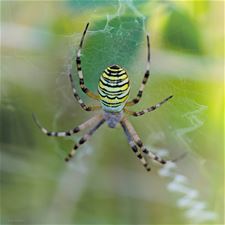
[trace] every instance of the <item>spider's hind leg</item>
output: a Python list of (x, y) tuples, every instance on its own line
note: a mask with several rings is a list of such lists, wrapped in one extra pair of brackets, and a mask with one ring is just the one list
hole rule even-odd
[(86, 111), (95, 111), (101, 109), (101, 106), (100, 105), (90, 106), (86, 105), (78, 94), (77, 90), (76, 90), (72, 76), (71, 72), (69, 75), (70, 82), (72, 87), (73, 94), (75, 98), (82, 108), (83, 109)]
[(150, 40), (148, 33), (147, 36), (147, 62), (146, 71), (143, 78), (141, 85), (138, 91), (137, 96), (133, 99), (127, 102), (126, 105), (127, 106), (132, 106), (138, 103), (140, 100), (143, 94), (144, 89), (150, 75), (150, 42), (149, 38)]
[(82, 37), (80, 41), (79, 47), (77, 53), (76, 58), (76, 62), (78, 74), (80, 86), (83, 92), (93, 99), (98, 100), (99, 100), (99, 96), (94, 93), (88, 89), (86, 85), (84, 83), (84, 78), (82, 69), (81, 64), (81, 51), (83, 44), (85, 35), (87, 31), (89, 24), (88, 22), (83, 32)]

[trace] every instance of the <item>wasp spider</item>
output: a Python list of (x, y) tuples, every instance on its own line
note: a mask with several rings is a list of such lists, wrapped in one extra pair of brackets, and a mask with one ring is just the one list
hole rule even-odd
[(73, 81), (72, 74), (69, 74), (70, 81), (72, 86), (73, 94), (75, 98), (83, 109), (87, 111), (93, 111), (102, 109), (103, 111), (80, 125), (70, 130), (63, 132), (52, 132), (41, 126), (35, 116), (33, 114), (34, 121), (44, 134), (51, 136), (70, 136), (87, 128), (92, 127), (74, 146), (73, 148), (65, 159), (65, 161), (69, 161), (75, 154), (78, 148), (88, 140), (89, 140), (96, 130), (106, 122), (110, 128), (115, 128), (119, 122), (123, 129), (131, 148), (147, 171), (151, 170), (145, 156), (161, 164), (166, 164), (167, 162), (146, 148), (143, 144), (139, 136), (127, 118), (126, 114), (131, 115), (136, 117), (155, 110), (170, 99), (173, 97), (171, 95), (157, 104), (138, 112), (128, 110), (127, 107), (132, 106), (138, 103), (142, 97), (143, 91), (150, 74), (150, 48), (149, 35), (147, 35), (147, 66), (142, 83), (136, 97), (129, 101), (127, 101), (130, 90), (130, 82), (126, 71), (120, 65), (111, 65), (105, 69), (100, 78), (98, 85), (98, 95), (90, 91), (86, 86), (84, 82), (84, 78), (81, 65), (81, 51), (85, 35), (88, 29), (89, 23), (87, 23), (80, 42), (76, 57), (76, 66), (77, 68), (80, 86), (83, 92), (93, 99), (98, 100), (101, 104), (94, 106), (89, 106), (85, 104), (78, 94)]

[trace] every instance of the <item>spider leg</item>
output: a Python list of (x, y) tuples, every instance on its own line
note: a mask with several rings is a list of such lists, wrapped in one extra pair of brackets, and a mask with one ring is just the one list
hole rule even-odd
[(152, 170), (151, 169), (148, 164), (146, 160), (138, 150), (137, 146), (132, 139), (132, 138), (127, 128), (126, 124), (122, 121), (120, 122), (123, 129), (127, 137), (128, 141), (129, 144), (131, 148), (135, 154), (142, 164), (146, 169), (148, 171)]
[(71, 135), (79, 132), (91, 126), (102, 118), (102, 116), (101, 115), (97, 115), (91, 118), (80, 125), (70, 130), (62, 132), (55, 132), (49, 131), (41, 125), (34, 114), (32, 114), (35, 124), (39, 127), (42, 132), (48, 136), (62, 137), (67, 136), (71, 136)]
[(140, 138), (130, 122), (124, 117), (123, 121), (126, 126), (128, 131), (130, 134), (130, 135), (134, 141), (137, 145), (142, 151), (144, 153), (153, 160), (161, 164), (162, 165), (166, 164), (168, 162), (163, 159), (162, 159), (154, 153), (148, 150), (143, 144)]
[(174, 96), (172, 96), (172, 95), (168, 97), (163, 100), (155, 105), (152, 106), (148, 108), (138, 112), (136, 112), (128, 110), (125, 108), (124, 109), (125, 112), (130, 115), (138, 117), (136, 116), (140, 116), (146, 114), (144, 113), (150, 112), (155, 110), (165, 103)]
[(86, 87), (84, 83), (84, 79), (81, 65), (81, 51), (85, 35), (87, 31), (89, 24), (88, 22), (83, 33), (79, 46), (76, 57), (76, 62), (78, 74), (80, 85), (81, 88), (83, 92), (87, 94), (90, 97), (94, 99), (99, 100), (99, 96), (92, 92)]
[(101, 106), (87, 106), (80, 97), (77, 92), (75, 88), (75, 87), (71, 73), (70, 72), (69, 76), (72, 87), (73, 93), (75, 98), (83, 109), (86, 111), (93, 111), (97, 110), (101, 108)]
[(89, 140), (94, 133), (105, 121), (104, 117), (103, 119), (102, 117), (99, 122), (80, 139), (78, 143), (75, 144), (73, 148), (65, 159), (65, 161), (67, 161), (68, 162), (73, 156), (76, 152), (78, 148), (88, 140)]
[(142, 81), (142, 83), (137, 94), (136, 98), (132, 99), (132, 100), (127, 102), (126, 105), (127, 106), (131, 106), (138, 103), (140, 100), (142, 96), (144, 88), (148, 80), (150, 73), (150, 45), (149, 36), (147, 33), (147, 50), (148, 48), (147, 57), (147, 62), (146, 71), (144, 75), (144, 77)]

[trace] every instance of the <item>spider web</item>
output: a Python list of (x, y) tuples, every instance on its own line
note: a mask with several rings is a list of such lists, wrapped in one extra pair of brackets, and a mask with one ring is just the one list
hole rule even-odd
[[(26, 128), (17, 129), (18, 140), (9, 139), (1, 134), (1, 147), (6, 164), (3, 164), (2, 171), (12, 177), (23, 174), (34, 183), (30, 170), (31, 166), (36, 174), (37, 183), (49, 180), (55, 183), (54, 191), (48, 204), (41, 211), (37, 205), (38, 213), (27, 218), (38, 223), (71, 223), (83, 220), (82, 213), (87, 212), (91, 218), (97, 219), (91, 215), (90, 208), (86, 204), (85, 194), (96, 201), (92, 195), (102, 193), (110, 197), (115, 196), (126, 199), (134, 199), (138, 202), (145, 202), (153, 204), (151, 208), (138, 213), (145, 219), (141, 223), (150, 223), (146, 220), (148, 211), (154, 212), (154, 205), (173, 207), (178, 215), (173, 222), (170, 218), (171, 223), (179, 222), (183, 224), (190, 223), (218, 223), (221, 211), (214, 207), (215, 184), (210, 181), (217, 169), (222, 173), (221, 169), (211, 154), (200, 156), (207, 144), (199, 142), (198, 138), (212, 144), (217, 141), (215, 136), (209, 138), (207, 118), (208, 105), (202, 96), (208, 92), (200, 85), (209, 78), (204, 76), (205, 71), (220, 71), (216, 74), (221, 74), (221, 62), (217, 60), (211, 61), (206, 57), (180, 54), (153, 45), (157, 42), (153, 32), (148, 24), (154, 19), (154, 11), (162, 10), (154, 2), (148, 3), (144, 1), (114, 1), (110, 3), (94, 1), (88, 1), (84, 3), (80, 1), (68, 2), (69, 6), (76, 12), (91, 9), (89, 17), (82, 15), (80, 32), (64, 35), (55, 35), (36, 28), (31, 30), (26, 26), (19, 26), (14, 23), (2, 23), (3, 43), (7, 47), (15, 45), (20, 51), (7, 51), (3, 52), (1, 82), (2, 90), (1, 119), (2, 123), (1, 130), (9, 128), (5, 132), (10, 135), (15, 120), (23, 118), (24, 122), (31, 115), (19, 106), (24, 104), (29, 112), (36, 111), (44, 126), (56, 130), (65, 130), (81, 123), (94, 114), (83, 113), (78, 104), (74, 101), (68, 80), (68, 72), (73, 71), (75, 86), (79, 89), (75, 68), (75, 53), (87, 19), (91, 24), (85, 40), (82, 52), (82, 63), (86, 85), (95, 93), (99, 75), (106, 66), (117, 63), (123, 66), (128, 72), (131, 82), (131, 98), (136, 95), (146, 68), (146, 33), (150, 31), (151, 47), (151, 75), (140, 103), (131, 110), (140, 110), (156, 103), (173, 93), (175, 97), (155, 112), (139, 118), (129, 118), (133, 125), (148, 148), (167, 159), (173, 159), (184, 153), (188, 153), (186, 157), (178, 161), (176, 166), (173, 162), (162, 168), (152, 165), (153, 171), (147, 175), (131, 152), (126, 142), (126, 137), (119, 128), (113, 130), (103, 127), (93, 136), (92, 140), (84, 145), (72, 163), (62, 166), (62, 160), (75, 141), (78, 141), (81, 135), (60, 140), (51, 140), (48, 145), (45, 137), (37, 136), (42, 144), (37, 144), (33, 135), (19, 136), (26, 129), (25, 135), (32, 130), (31, 125)], [(39, 199), (32, 200), (41, 205), (46, 194), (41, 193), (38, 187), (49, 189), (49, 185), (39, 185), (32, 189), (31, 196), (45, 196)], [(17, 43), (11, 34), (15, 32), (19, 34), (30, 32), (41, 39), (33, 38), (21, 41), (24, 36), (17, 36)], [(31, 156), (29, 150), (33, 145), (36, 151), (32, 153), (40, 160), (28, 162), (20, 153)], [(13, 21), (14, 5), (7, 4), (6, 16)], [(53, 3), (40, 3), (46, 6), (42, 18), (47, 18)], [(80, 90), (79, 92), (86, 103), (93, 104)], [(40, 168), (39, 164), (44, 157), (39, 154), (46, 154), (44, 167)], [(15, 117), (11, 123), (6, 116), (8, 112)], [(144, 9), (144, 4), (149, 4), (150, 9), (147, 14)], [(23, 53), (31, 50), (35, 52), (35, 55)], [(4, 218), (4, 222), (12, 222), (12, 218)], [(39, 3), (29, 3), (31, 9)], [(53, 38), (56, 43), (46, 46)], [(102, 12), (101, 6), (106, 6), (106, 10)], [(103, 18), (98, 18), (99, 13), (104, 14)], [(21, 94), (21, 99), (17, 97), (17, 91)], [(25, 215), (22, 219), (26, 224), (27, 220)], [(105, 222), (103, 215), (99, 220)], [(163, 215), (168, 209), (162, 209)], [(62, 201), (67, 203), (61, 207)], [(22, 127), (20, 122), (16, 127)], [(217, 179), (217, 185), (222, 184)], [(38, 217), (43, 214), (43, 220)], [(17, 217), (21, 219), (20, 212)], [(154, 224), (159, 220), (154, 219)], [(19, 79), (16, 72), (19, 71)], [(29, 99), (29, 93), (33, 93)], [(10, 154), (6, 152), (9, 148)], [(21, 44), (27, 41), (26, 45)]]

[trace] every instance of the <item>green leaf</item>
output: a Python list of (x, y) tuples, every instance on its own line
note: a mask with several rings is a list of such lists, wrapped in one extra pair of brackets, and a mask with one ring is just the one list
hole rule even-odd
[(129, 17), (117, 17), (108, 22), (104, 20), (99, 21), (94, 24), (91, 24), (89, 30), (93, 32), (88, 32), (85, 38), (84, 45), (82, 51), (82, 67), (85, 74), (85, 82), (87, 82), (89, 87), (95, 87), (92, 89), (96, 89), (97, 82), (103, 70), (108, 66), (114, 64), (118, 64), (126, 69), (133, 61), (139, 46), (138, 44), (143, 36), (143, 20), (139, 18)]

